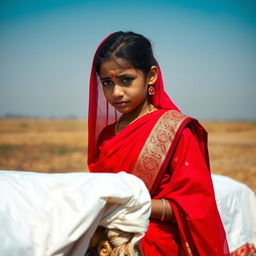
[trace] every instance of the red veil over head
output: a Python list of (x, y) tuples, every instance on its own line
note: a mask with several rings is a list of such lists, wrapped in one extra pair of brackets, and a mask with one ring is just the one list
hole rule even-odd
[[(112, 34), (111, 34), (103, 40), (98, 47), (94, 55), (91, 72), (90, 79), (89, 107), (88, 122), (88, 164), (94, 163), (96, 156), (96, 149), (97, 145), (98, 137), (103, 128), (110, 124), (114, 122), (119, 118), (121, 114), (115, 110), (115, 108), (108, 103), (103, 93), (101, 82), (97, 73), (96, 72), (94, 63), (96, 55), (101, 46)], [(155, 94), (151, 96), (150, 101), (156, 108), (161, 109), (168, 109), (179, 110), (171, 100), (164, 90), (164, 85), (160, 68), (158, 65), (158, 76), (156, 81), (154, 85), (155, 87)]]

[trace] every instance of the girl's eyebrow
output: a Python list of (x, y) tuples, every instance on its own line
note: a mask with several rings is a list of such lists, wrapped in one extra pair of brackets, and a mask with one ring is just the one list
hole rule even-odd
[[(116, 78), (131, 77), (135, 76), (134, 75), (127, 73), (126, 73), (119, 75), (115, 75)], [(99, 79), (104, 80), (110, 80), (111, 79), (109, 75), (108, 77), (102, 77)]]

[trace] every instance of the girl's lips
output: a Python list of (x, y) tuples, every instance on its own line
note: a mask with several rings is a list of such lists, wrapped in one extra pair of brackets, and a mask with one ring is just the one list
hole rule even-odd
[(129, 102), (125, 101), (121, 101), (123, 102), (118, 102), (114, 103), (114, 105), (120, 108), (121, 107), (122, 108), (128, 106)]

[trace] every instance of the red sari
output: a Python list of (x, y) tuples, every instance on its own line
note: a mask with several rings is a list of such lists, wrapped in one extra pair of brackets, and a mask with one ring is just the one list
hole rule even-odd
[(190, 255), (229, 255), (224, 229), (217, 208), (209, 168), (207, 145), (207, 134), (200, 124), (194, 119), (184, 116), (171, 101), (164, 90), (161, 73), (159, 68), (158, 78), (155, 84), (156, 93), (150, 100), (158, 110), (138, 119), (115, 135), (113, 122), (118, 118), (118, 114), (105, 100), (101, 91), (101, 85), (93, 67), (91, 72), (90, 89), (89, 126), (88, 163), (91, 172), (107, 172), (116, 173), (122, 171), (133, 174), (141, 178), (147, 186), (153, 198), (165, 198), (170, 204), (173, 210), (176, 223), (151, 220), (147, 233), (141, 242), (141, 246), (145, 256)]

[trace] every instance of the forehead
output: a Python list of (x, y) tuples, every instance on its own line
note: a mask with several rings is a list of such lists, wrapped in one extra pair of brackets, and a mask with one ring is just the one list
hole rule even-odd
[(99, 73), (100, 76), (108, 76), (112, 70), (113, 71), (114, 71), (116, 75), (123, 73), (129, 72), (130, 73), (137, 73), (137, 70), (127, 61), (120, 58), (116, 59), (115, 59), (102, 62), (100, 66)]

